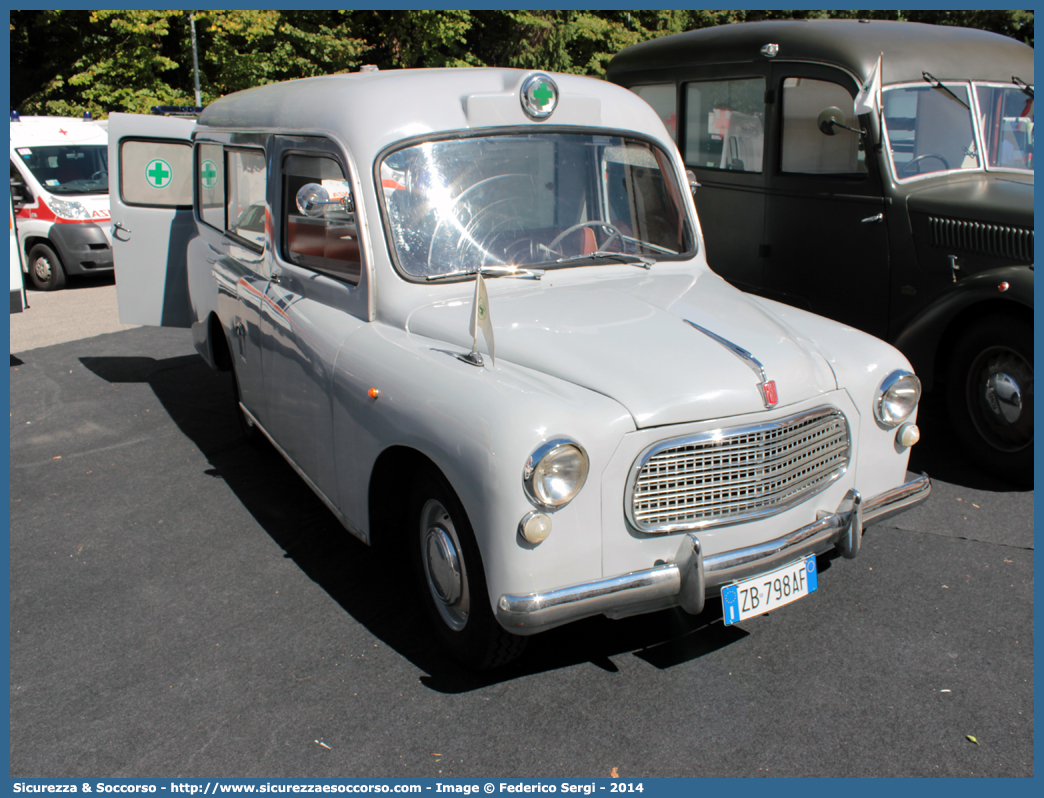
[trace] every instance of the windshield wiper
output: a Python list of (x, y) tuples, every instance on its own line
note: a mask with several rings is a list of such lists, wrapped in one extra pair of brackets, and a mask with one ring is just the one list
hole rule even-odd
[(1027, 94), (1030, 98), (1034, 98), (1034, 88), (1018, 77), (1016, 76), (1012, 76), (1012, 81), (1023, 93)]
[(597, 250), (589, 253), (560, 258), (555, 261), (556, 264), (562, 264), (592, 259), (614, 258), (624, 263), (640, 266), (646, 269), (650, 269), (655, 262), (653, 259), (633, 254), (612, 252)]
[(465, 276), (473, 276), (480, 272), (483, 276), (499, 277), (504, 276), (538, 280), (544, 275), (543, 270), (535, 269), (524, 269), (501, 266), (488, 266), (477, 269), (459, 270), (426, 276), (426, 281), (438, 281)]
[(926, 71), (922, 71), (922, 78), (932, 86), (933, 88), (940, 89), (948, 94), (967, 109), (970, 110), (970, 106), (936, 78)]

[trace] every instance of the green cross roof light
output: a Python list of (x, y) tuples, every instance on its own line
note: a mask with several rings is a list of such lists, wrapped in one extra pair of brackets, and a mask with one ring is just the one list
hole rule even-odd
[(530, 118), (539, 121), (549, 118), (557, 106), (559, 98), (559, 91), (557, 86), (551, 78), (545, 74), (538, 73), (530, 76), (523, 82), (520, 97), (523, 110)]

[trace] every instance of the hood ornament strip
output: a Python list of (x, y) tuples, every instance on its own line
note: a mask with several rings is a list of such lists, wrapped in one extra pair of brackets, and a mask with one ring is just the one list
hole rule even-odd
[(763, 364), (748, 351), (717, 334), (687, 319), (683, 319), (686, 323), (707, 336), (725, 348), (747, 364), (753, 370), (760, 381), (758, 387), (766, 408), (773, 407), (779, 402), (775, 382), (768, 379)]

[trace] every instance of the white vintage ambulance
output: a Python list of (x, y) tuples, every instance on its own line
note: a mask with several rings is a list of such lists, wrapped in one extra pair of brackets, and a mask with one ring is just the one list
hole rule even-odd
[(67, 276), (111, 272), (113, 264), (109, 227), (110, 223), (108, 190), (107, 132), (99, 123), (87, 118), (21, 116), (12, 111), (10, 127), (11, 187), (21, 252), (30, 282), (37, 290), (54, 290), (63, 287)]
[[(929, 479), (906, 473), (910, 447), (917, 442), (918, 380), (901, 354), (878, 339), (821, 317), (739, 292), (709, 270), (685, 168), (658, 115), (634, 93), (599, 80), (531, 71), (462, 69), (373, 72), (317, 78), (260, 87), (215, 101), (195, 120), (113, 115), (110, 120), (114, 246), (121, 321), (191, 328), (196, 349), (212, 367), (231, 371), (244, 427), (268, 438), (352, 535), (397, 547), (441, 640), (459, 660), (479, 669), (508, 662), (534, 632), (600, 613), (615, 618), (673, 607), (733, 624), (799, 599), (816, 602), (817, 554), (858, 555), (864, 528), (927, 498)], [(845, 580), (843, 561), (828, 578)]]

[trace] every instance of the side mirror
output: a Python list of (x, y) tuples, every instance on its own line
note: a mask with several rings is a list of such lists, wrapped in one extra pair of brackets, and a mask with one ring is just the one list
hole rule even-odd
[(817, 124), (821, 132), (829, 136), (835, 135), (835, 125), (845, 125), (846, 119), (843, 112), (838, 107), (828, 107), (820, 113), (817, 120)]
[(695, 174), (692, 170), (686, 170), (686, 179), (689, 185), (690, 191), (695, 199), (696, 191), (700, 186)]
[(818, 117), (817, 122), (818, 127), (823, 134), (830, 136), (834, 136), (838, 127), (863, 135), (863, 131), (846, 125), (846, 118), (844, 113), (839, 107), (828, 107), (821, 112)]
[(296, 202), (299, 211), (306, 216), (316, 218), (323, 216), (328, 206), (337, 206), (346, 213), (354, 213), (354, 200), (350, 192), (339, 199), (330, 200), (328, 190), (319, 184), (310, 183), (303, 186), (297, 193)]
[(26, 204), (30, 199), (28, 195), (28, 191), (24, 184), (19, 180), (15, 178), (11, 178), (10, 184), (10, 188), (13, 204), (17, 207)]

